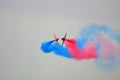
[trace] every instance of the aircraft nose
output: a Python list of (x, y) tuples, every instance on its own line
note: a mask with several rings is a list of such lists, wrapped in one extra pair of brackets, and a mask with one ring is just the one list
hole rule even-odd
[(65, 38), (60, 38), (64, 41), (65, 41)]

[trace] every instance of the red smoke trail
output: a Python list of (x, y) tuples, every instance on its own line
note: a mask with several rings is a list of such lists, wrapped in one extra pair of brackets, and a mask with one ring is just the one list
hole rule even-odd
[(85, 45), (83, 48), (83, 49), (78, 48), (76, 41), (73, 39), (67, 39), (65, 42), (66, 47), (67, 47), (70, 54), (73, 58), (77, 60), (88, 59), (96, 58), (97, 56), (95, 48), (93, 44)]
[(116, 42), (111, 40), (108, 38), (104, 36), (100, 36), (102, 37), (98, 36), (100, 37), (100, 40), (98, 44), (100, 45), (100, 49), (99, 52), (102, 57), (107, 60), (110, 60), (116, 56), (117, 51), (118, 47)]

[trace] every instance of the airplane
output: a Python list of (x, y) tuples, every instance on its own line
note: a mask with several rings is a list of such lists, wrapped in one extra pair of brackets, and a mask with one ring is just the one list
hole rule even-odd
[(64, 42), (62, 42), (62, 46), (63, 46), (66, 39), (67, 33), (65, 33), (64, 37), (60, 39)]
[(59, 39), (59, 37), (58, 39), (54, 33), (54, 42), (55, 40), (57, 44)]

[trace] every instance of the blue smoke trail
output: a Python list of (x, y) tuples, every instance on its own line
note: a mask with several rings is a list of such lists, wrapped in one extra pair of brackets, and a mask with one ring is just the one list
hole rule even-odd
[(71, 58), (70, 54), (67, 48), (58, 43), (54, 42), (51, 46), (52, 46), (52, 49), (55, 54), (58, 55), (69, 58)]
[(54, 41), (55, 40), (50, 40), (52, 41), (43, 42), (40, 47), (40, 48), (44, 53), (48, 53), (52, 52), (52, 48), (51, 45)]
[(87, 39), (81, 39), (77, 38), (75, 39), (77, 43), (77, 45), (81, 50), (83, 48), (85, 43), (86, 43)]
[(116, 68), (117, 64), (118, 65), (116, 60), (117, 59), (113, 58), (110, 60), (103, 59), (103, 58), (104, 57), (100, 56), (95, 60), (96, 66), (97, 68), (106, 69), (107, 70), (111, 70), (115, 68)]
[(43, 42), (41, 46), (41, 50), (45, 53), (55, 52), (54, 53), (54, 54), (68, 58), (71, 58), (70, 53), (69, 55), (68, 49), (60, 44), (55, 42), (53, 39), (52, 41), (44, 42)]
[(84, 27), (80, 30), (80, 35), (78, 36), (82, 38), (80, 39), (90, 40), (95, 36), (99, 35), (99, 33), (100, 35), (102, 31), (103, 32), (109, 36), (110, 38), (115, 40), (119, 42), (120, 42), (120, 36), (118, 31), (114, 32), (113, 33), (113, 29), (112, 31), (108, 26), (104, 25), (92, 24), (89, 25)]

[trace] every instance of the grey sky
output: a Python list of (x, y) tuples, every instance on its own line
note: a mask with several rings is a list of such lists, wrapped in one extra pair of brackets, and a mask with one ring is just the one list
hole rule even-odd
[(94, 63), (94, 60), (86, 61), (77, 61), (70, 59), (71, 60), (61, 57), (57, 56), (53, 54), (52, 53), (47, 55), (40, 51), (39, 47), (41, 42), (46, 40), (50, 40), (53, 38), (53, 34), (56, 33), (59, 38), (63, 36), (65, 32), (69, 32), (67, 37), (71, 38), (77, 36), (79, 32), (81, 27), (90, 23), (104, 24), (109, 26), (113, 28), (120, 29), (120, 1), (118, 0), (0, 0), (0, 54), (0, 80), (119, 80), (120, 78), (119, 73), (120, 75), (120, 68), (115, 69), (117, 70), (111, 71), (106, 71), (98, 69), (96, 67)]

